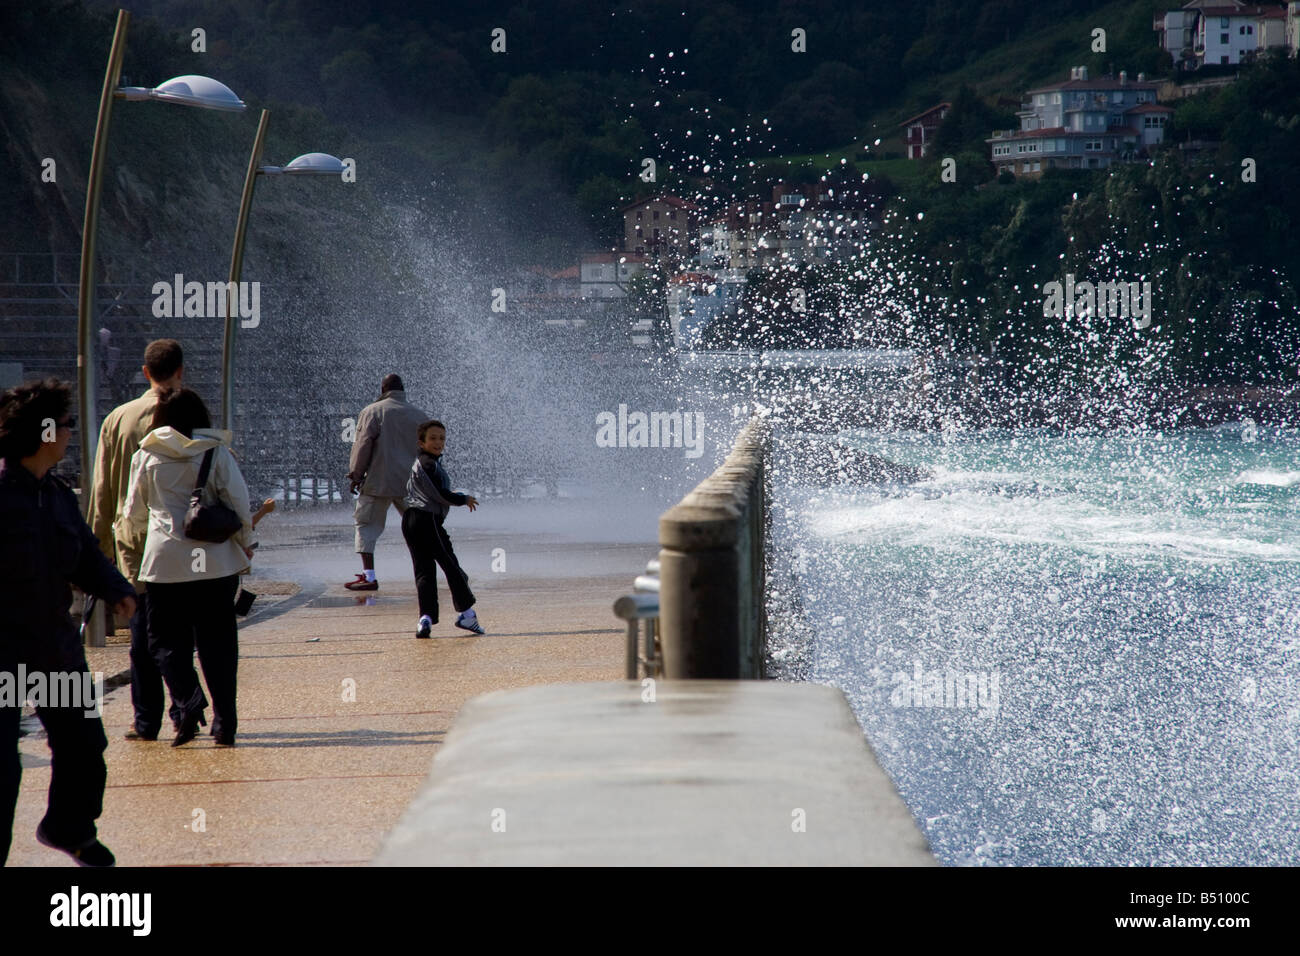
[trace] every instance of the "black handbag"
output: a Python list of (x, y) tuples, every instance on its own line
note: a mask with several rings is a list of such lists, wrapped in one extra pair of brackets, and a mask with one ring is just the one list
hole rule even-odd
[(184, 530), (187, 537), (205, 542), (220, 543), (227, 541), (242, 527), (243, 522), (237, 513), (220, 502), (205, 506), (201, 504), (201, 497), (208, 478), (215, 449), (209, 449), (204, 455), (196, 485), (191, 495), (189, 507), (185, 515)]

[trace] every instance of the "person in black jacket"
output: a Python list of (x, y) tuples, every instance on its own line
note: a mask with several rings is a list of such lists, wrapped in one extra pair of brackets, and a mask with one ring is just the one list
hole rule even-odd
[(403, 515), (402, 530), (413, 561), (420, 614), (416, 637), (429, 638), (432, 627), (438, 620), (438, 604), (436, 584), (436, 567), (441, 566), (452, 594), (453, 605), (460, 614), (455, 623), (457, 627), (481, 635), (485, 633), (478, 621), (473, 606), (476, 601), (443, 525), (450, 506), (468, 506), (472, 513), (478, 506), (477, 498), (451, 491), (449, 479), (440, 462), (446, 439), (446, 428), (440, 421), (430, 420), (418, 425), (417, 434), (420, 450), (407, 482), (406, 510)]
[(0, 395), (0, 608), (0, 679), (8, 684), (9, 693), (0, 694), (0, 864), (7, 858), (22, 771), (18, 747), (21, 707), (36, 674), (44, 677), (44, 690), (34, 702), (53, 756), (47, 811), (36, 832), (39, 842), (70, 854), (82, 866), (113, 866), (114, 855), (98, 841), (95, 820), (101, 815), (106, 776), (103, 753), (108, 744), (95, 700), (67, 700), (71, 688), (92, 686), (78, 630), (68, 613), (72, 598), (70, 584), (104, 601), (125, 618), (135, 611), (135, 589), (102, 554), (96, 537), (82, 518), (75, 495), (65, 481), (50, 472), (64, 455), (76, 422), (70, 415), (70, 388), (54, 379), (14, 387)]

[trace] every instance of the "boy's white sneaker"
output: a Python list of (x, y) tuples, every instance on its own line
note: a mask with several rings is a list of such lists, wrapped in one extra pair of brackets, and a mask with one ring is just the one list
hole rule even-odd
[(472, 608), (459, 615), (455, 623), (456, 627), (470, 631), (478, 635), (484, 635), (485, 631), (478, 622), (475, 611)]
[(416, 638), (431, 638), (432, 619), (426, 615), (420, 617), (417, 627)]

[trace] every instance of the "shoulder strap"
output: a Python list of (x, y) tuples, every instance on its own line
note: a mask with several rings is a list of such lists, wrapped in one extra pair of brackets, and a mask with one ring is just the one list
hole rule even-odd
[(211, 467), (212, 460), (215, 448), (210, 448), (204, 454), (197, 480), (197, 483), (192, 493), (192, 500), (197, 500), (199, 499), (208, 479)]

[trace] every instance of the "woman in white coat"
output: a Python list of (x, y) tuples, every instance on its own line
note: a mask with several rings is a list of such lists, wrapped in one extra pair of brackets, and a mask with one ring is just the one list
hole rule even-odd
[[(233, 746), (237, 724), (236, 710), (237, 628), (234, 606), (239, 574), (249, 568), (251, 527), (248, 489), (229, 447), (229, 432), (214, 429), (201, 398), (194, 391), (180, 387), (160, 395), (150, 431), (133, 457), (128, 495), (115, 530), (120, 541), (131, 543), (142, 550), (139, 579), (144, 582), (149, 596), (148, 625), (150, 651), (158, 662), (172, 698), (184, 713), (173, 747), (190, 742), (204, 723), (207, 703), (192, 662), (196, 647), (213, 705), (212, 733), (218, 745)], [(242, 527), (226, 542), (214, 543), (187, 538), (184, 529), (185, 517), (206, 451), (213, 450), (212, 462), (202, 499), (204, 505), (220, 501), (242, 518)]]

